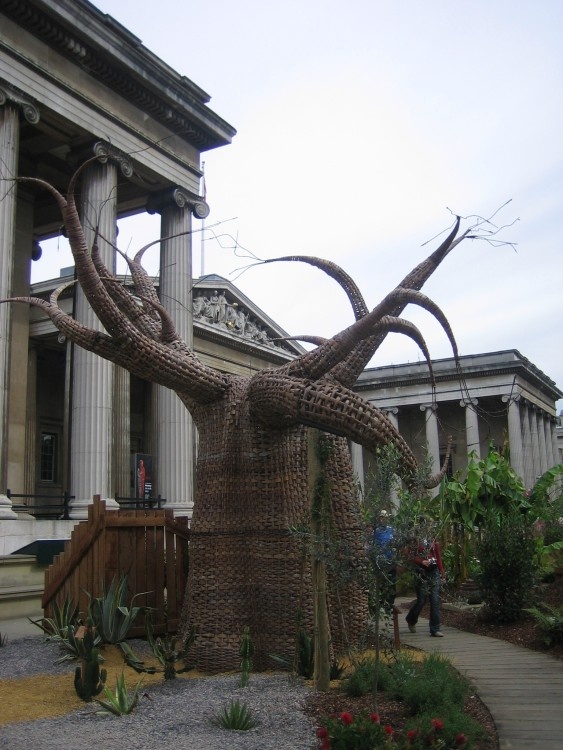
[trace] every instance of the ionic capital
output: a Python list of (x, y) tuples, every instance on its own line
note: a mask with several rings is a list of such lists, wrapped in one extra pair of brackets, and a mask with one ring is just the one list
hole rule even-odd
[(0, 107), (10, 104), (20, 110), (28, 123), (33, 124), (37, 124), (40, 119), (40, 113), (35, 103), (14, 87), (4, 81), (0, 81)]
[(123, 176), (129, 179), (133, 176), (134, 172), (133, 164), (128, 155), (116, 148), (110, 144), (103, 141), (96, 141), (93, 146), (93, 153), (101, 163), (107, 163), (107, 161), (113, 161), (118, 165)]
[(461, 399), (459, 403), (461, 407), (474, 407), (478, 405), (478, 399), (469, 397), (471, 398), (467, 398)]
[(178, 187), (174, 187), (167, 190), (157, 193), (151, 195), (147, 203), (147, 211), (152, 214), (163, 211), (170, 206), (175, 206), (181, 208), (188, 208), (196, 219), (204, 219), (209, 215), (210, 209), (208, 205), (202, 197), (183, 188)]
[(420, 403), (419, 407), (421, 411), (425, 412), (428, 410), (434, 413), (437, 411), (438, 406), (437, 402), (430, 402), (426, 403)]
[(519, 393), (510, 393), (512, 394), (508, 394), (502, 395), (501, 399), (503, 403), (516, 403), (520, 402), (521, 398), (521, 394)]

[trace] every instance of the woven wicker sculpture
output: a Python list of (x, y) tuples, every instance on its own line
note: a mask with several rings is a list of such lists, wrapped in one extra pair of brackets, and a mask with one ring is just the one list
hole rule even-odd
[[(199, 445), (188, 586), (183, 615), (184, 629), (194, 624), (198, 633), (195, 658), (199, 667), (211, 671), (238, 668), (240, 639), (245, 626), (249, 624), (255, 649), (254, 668), (269, 667), (268, 654), (293, 655), (298, 620), (310, 633), (312, 622), (311, 566), (304, 557), (302, 542), (288, 530), (310, 517), (310, 427), (327, 434), (332, 447), (324, 469), (330, 487), (332, 526), (352, 557), (361, 549), (362, 532), (357, 513), (357, 500), (347, 441), (351, 440), (371, 451), (384, 444), (394, 443), (401, 457), (401, 476), (408, 484), (417, 468), (412, 452), (385, 415), (350, 390), (388, 331), (400, 331), (415, 339), (429, 359), (424, 342), (414, 326), (397, 316), (407, 304), (421, 305), (438, 319), (449, 336), (456, 356), (455, 342), (445, 317), (419, 290), (449, 252), (467, 233), (458, 236), (459, 220), (445, 241), (370, 312), (354, 282), (337, 266), (321, 259), (294, 256), (276, 260), (308, 262), (334, 278), (348, 294), (357, 322), (328, 340), (308, 338), (318, 346), (290, 363), (246, 377), (225, 375), (201, 363), (176, 333), (169, 315), (160, 303), (148, 277), (136, 260), (129, 261), (136, 290), (135, 299), (103, 266), (96, 247), (88, 249), (74, 198), (79, 169), (71, 181), (66, 198), (51, 186), (33, 178), (25, 181), (49, 190), (58, 202), (75, 260), (77, 279), (106, 332), (90, 330), (58, 308), (57, 299), (62, 289), (56, 290), (48, 301), (31, 297), (12, 300), (39, 306), (66, 338), (139, 376), (174, 390), (192, 415), (199, 433)], [(366, 597), (357, 585), (351, 584), (338, 592), (333, 588), (328, 595), (331, 642), (335, 650), (361, 633), (366, 625)]]

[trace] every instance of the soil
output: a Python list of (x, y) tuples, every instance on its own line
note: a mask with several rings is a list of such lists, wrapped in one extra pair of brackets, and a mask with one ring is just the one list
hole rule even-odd
[[(455, 607), (456, 599), (449, 603), (444, 601), (441, 611), (441, 624), (476, 634), (504, 640), (519, 646), (541, 651), (559, 659), (563, 659), (563, 644), (554, 646), (548, 649), (543, 642), (539, 628), (531, 616), (524, 612), (519, 622), (508, 624), (495, 624), (484, 621), (476, 609), (459, 608)], [(349, 697), (338, 688), (334, 688), (328, 694), (318, 693), (311, 696), (307, 704), (307, 712), (319, 725), (323, 716), (348, 711), (353, 714), (365, 709), (374, 711), (371, 696), (356, 698)], [(476, 750), (498, 750), (499, 744), (495, 723), (488, 709), (477, 695), (469, 695), (464, 708), (466, 713), (482, 725), (488, 734), (476, 747)], [(402, 704), (386, 698), (385, 693), (378, 693), (378, 707), (382, 722), (401, 729), (409, 715)], [(557, 576), (553, 583), (542, 584), (537, 593), (537, 600), (555, 607), (561, 607), (563, 603), (563, 576)], [(402, 608), (408, 611), (408, 605)]]

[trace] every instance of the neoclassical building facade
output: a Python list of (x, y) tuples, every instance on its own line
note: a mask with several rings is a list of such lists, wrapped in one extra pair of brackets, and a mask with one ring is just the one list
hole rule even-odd
[[(145, 210), (161, 216), (160, 273), (154, 283), (181, 336), (205, 363), (223, 372), (246, 374), (285, 363), (303, 351), (271, 318), (225, 279), (214, 276), (192, 281), (192, 224), (208, 215), (209, 208), (200, 192), (201, 153), (230, 143), (236, 132), (207, 106), (209, 98), (198, 86), (169, 68), (122, 26), (85, 0), (16, 0), (0, 4), (0, 298), (30, 294), (30, 265), (40, 252), (41, 241), (59, 234), (61, 220), (52, 197), (35, 184), (15, 181), (15, 177), (31, 177), (50, 182), (63, 193), (75, 168), (90, 157), (98, 156), (83, 173), (80, 189), (82, 217), (90, 243), (97, 227), (104, 264), (114, 270), (117, 219)], [(133, 377), (125, 371), (63, 340), (48, 320), (24, 305), (0, 305), (0, 520), (19, 521), (8, 494), (59, 498), (65, 492), (72, 496), (70, 515), (73, 520), (83, 519), (95, 493), (116, 509), (120, 498), (139, 496), (139, 487), (153, 497), (160, 495), (177, 514), (191, 514), (197, 437), (188, 414), (174, 393)], [(501, 444), (508, 435), (513, 466), (529, 486), (548, 467), (560, 461), (555, 429), (555, 402), (563, 396), (551, 379), (515, 350), (462, 357), (462, 382), (451, 359), (435, 362), (435, 391), (424, 363), (366, 369), (357, 383), (357, 392), (388, 414), (419, 459), (429, 451), (436, 468), (443, 457), (448, 434), (453, 436), (452, 471), (463, 468), (469, 452), (484, 453), (490, 441)], [(98, 325), (80, 290), (71, 286), (58, 299), (63, 309), (91, 328)], [(353, 444), (351, 451), (360, 483), (369, 475), (374, 458)], [(60, 278), (34, 285), (33, 294), (47, 297), (74, 272), (68, 268)]]
[[(464, 468), (469, 454), (473, 453), (478, 457), (485, 455), (491, 442), (498, 447), (509, 441), (511, 465), (529, 488), (548, 469), (562, 461), (557, 441), (557, 426), (556, 401), (563, 396), (553, 381), (516, 350), (508, 350), (461, 357), (461, 373), (453, 359), (443, 359), (433, 362), (435, 389), (426, 363), (412, 363), (366, 369), (359, 378), (356, 389), (367, 400), (385, 412), (411, 447), (418, 459), (422, 459), (427, 451), (431, 457), (433, 470), (437, 471), (445, 457), (448, 438), (452, 438), (450, 474)], [(353, 454), (358, 476), (363, 477), (371, 470), (373, 458), (354, 445)]]
[[(81, 213), (89, 244), (98, 229), (102, 260), (112, 270), (117, 218), (147, 210), (161, 214), (161, 237), (175, 236), (161, 244), (160, 290), (180, 334), (190, 344), (192, 337), (191, 300), (191, 220), (203, 219), (210, 210), (200, 195), (201, 153), (230, 143), (236, 131), (208, 107), (209, 96), (194, 83), (174, 71), (144, 47), (138, 38), (85, 0), (16, 0), (0, 5), (0, 246), (0, 298), (28, 294), (32, 257), (37, 257), (39, 240), (59, 234), (61, 219), (52, 196), (36, 184), (13, 181), (17, 177), (32, 177), (49, 182), (63, 193), (75, 168), (92, 156), (100, 157), (85, 169), (80, 184)], [(119, 368), (76, 348), (68, 349), (65, 376), (72, 381), (72, 402), (68, 405), (72, 444), (68, 470), (73, 496), (73, 517), (84, 517), (93, 492), (110, 501), (116, 493), (127, 495), (130, 481), (129, 457), (130, 377)], [(0, 517), (13, 517), (6, 490), (32, 493), (36, 486), (33, 455), (37, 447), (31, 424), (35, 417), (25, 407), (35, 386), (34, 347), (29, 354), (30, 328), (29, 312), (24, 306), (0, 305), (0, 446)], [(193, 447), (190, 421), (173, 393), (156, 390), (153, 418), (164, 428), (158, 431), (159, 474), (169, 479), (162, 492), (186, 504), (192, 480), (188, 473), (168, 470), (183, 464)], [(76, 291), (73, 302), (74, 316), (89, 327), (98, 325), (80, 290)], [(43, 366), (48, 368), (52, 360), (46, 355)]]

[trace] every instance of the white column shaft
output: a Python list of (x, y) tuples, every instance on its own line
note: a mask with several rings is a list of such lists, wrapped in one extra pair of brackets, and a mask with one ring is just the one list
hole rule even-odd
[[(0, 519), (17, 517), (11, 509), (11, 503), (5, 494), (7, 487), (9, 382), (11, 305), (5, 304), (0, 306)], [(15, 229), (17, 198), (17, 185), (4, 182), (0, 204), (0, 300), (11, 296), (14, 261)], [(19, 123), (19, 118), (17, 109), (7, 104), (0, 107), (0, 175), (7, 180), (18, 175)]]
[(531, 489), (535, 482), (533, 463), (533, 454), (531, 433), (530, 424), (530, 409), (525, 402), (522, 406), (522, 418), (523, 440), (523, 460), (524, 472), (523, 477), (526, 488)]
[(351, 442), (350, 445), (350, 449), (353, 473), (355, 478), (361, 489), (362, 494), (364, 493), (365, 487), (363, 452), (363, 447), (357, 443)]
[(472, 399), (471, 401), (463, 400), (459, 404), (465, 408), (466, 442), (466, 447), (468, 456), (473, 451), (476, 455), (479, 460), (481, 456), (480, 445), (480, 438), (478, 420), (478, 416), (475, 408), (477, 401)]
[[(431, 465), (432, 473), (435, 474), (440, 471), (440, 452), (439, 439), (438, 424), (435, 404), (421, 404), (420, 408), (425, 414), (425, 426), (427, 447), (429, 456), (431, 460)], [(431, 491), (434, 495), (438, 493), (438, 487)]]
[(523, 454), (522, 431), (520, 417), (519, 396), (505, 399), (508, 401), (508, 431), (510, 450), (510, 459), (511, 465), (514, 470), (520, 477), (524, 477), (524, 463)]
[[(156, 431), (157, 435), (156, 458), (156, 481), (159, 494), (167, 500), (166, 508), (172, 508), (176, 515), (190, 515), (193, 506), (194, 458), (194, 431), (191, 416), (176, 394), (168, 388), (156, 386)], [(187, 234), (191, 227), (191, 216), (188, 209), (170, 205), (162, 213), (161, 234), (163, 238), (181, 233), (187, 233), (162, 243), (161, 250), (159, 295), (163, 305), (171, 315), (178, 334), (189, 346), (193, 347), (192, 316), (192, 304), (191, 235)]]
[[(98, 356), (74, 346), (72, 422), (71, 490), (76, 499), (72, 503), (71, 518), (86, 518), (87, 508), (95, 494), (99, 494), (109, 507), (118, 507), (112, 498), (114, 492), (112, 472), (114, 365)], [(111, 272), (114, 267), (114, 250), (110, 243), (115, 243), (116, 233), (116, 193), (117, 179), (115, 166), (110, 162), (103, 165), (96, 163), (87, 168), (82, 180), (82, 220), (88, 246), (92, 246), (96, 227), (99, 227), (99, 247), (102, 260)], [(80, 288), (76, 291), (75, 318), (90, 328), (104, 330)]]

